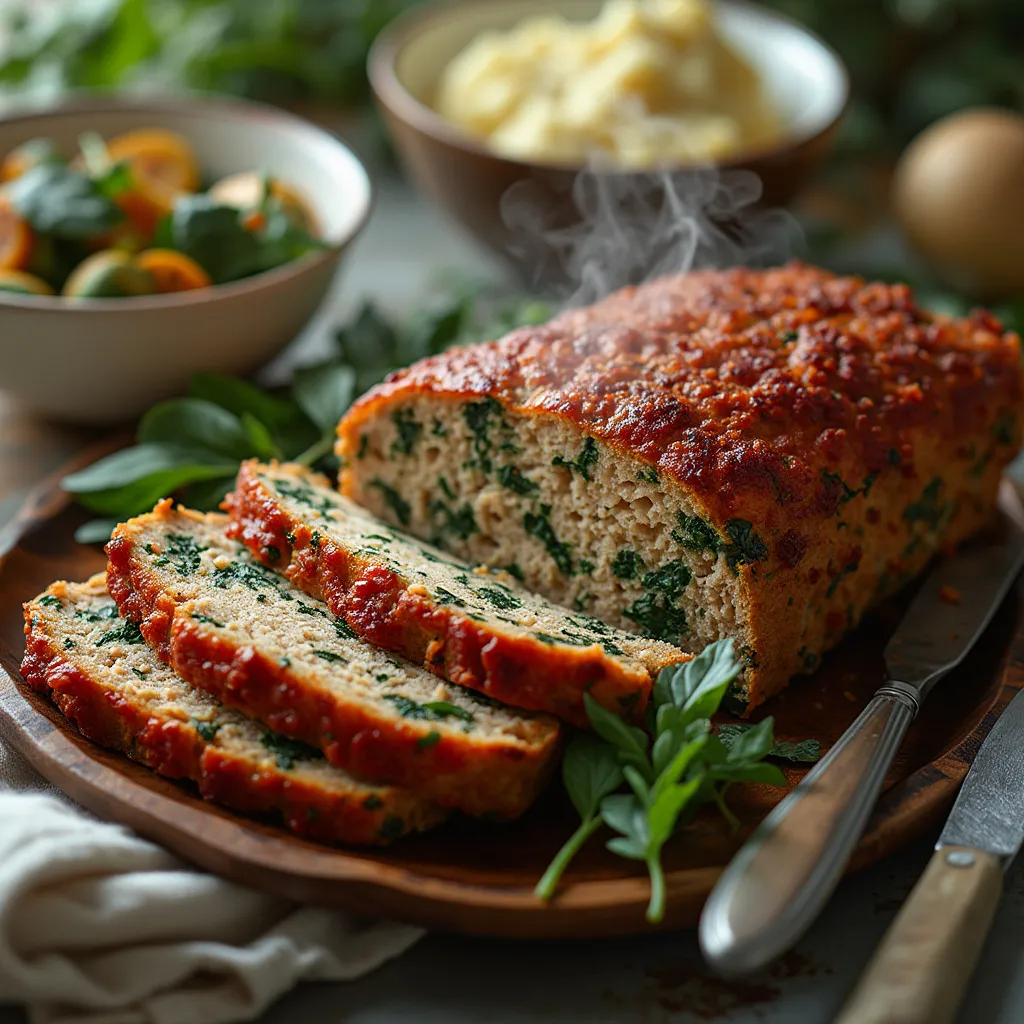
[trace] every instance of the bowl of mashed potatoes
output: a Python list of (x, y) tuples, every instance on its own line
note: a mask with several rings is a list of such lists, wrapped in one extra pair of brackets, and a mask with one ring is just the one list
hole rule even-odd
[[(792, 199), (829, 149), (848, 96), (847, 74), (836, 54), (800, 24), (765, 8), (736, 0), (465, 0), (417, 6), (393, 23), (378, 39), (370, 58), (370, 81), (398, 150), (416, 182), (489, 248), (515, 258), (502, 210), (502, 195), (524, 180), (539, 203), (565, 204), (580, 170), (619, 181), (652, 179), (667, 172), (748, 169), (759, 175), (765, 204), (780, 205)], [(545, 211), (544, 224), (572, 221), (568, 213)]]

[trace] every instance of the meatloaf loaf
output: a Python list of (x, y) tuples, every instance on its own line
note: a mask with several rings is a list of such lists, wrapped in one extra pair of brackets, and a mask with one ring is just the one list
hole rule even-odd
[(84, 584), (55, 583), (25, 607), (26, 650), (21, 673), (35, 690), (47, 694), (84, 736), (106, 747), (121, 751), (167, 777), (193, 779), (206, 799), (246, 812), (274, 812), (294, 833), (325, 842), (380, 844), (441, 822), (446, 814), (436, 805), (403, 789), (364, 782), (326, 763), (319, 751), (271, 732), (178, 678), (146, 645), (137, 627), (121, 618), (100, 574)]
[(553, 717), (514, 710), (475, 692), (448, 683), (361, 640), (344, 622), (279, 574), (252, 560), (244, 546), (226, 538), (227, 517), (175, 508), (166, 500), (153, 511), (118, 526), (108, 546), (108, 588), (124, 617), (139, 624), (141, 634), (180, 677), (282, 734), (321, 749), (330, 762), (363, 778), (388, 782), (471, 814), (513, 819), (527, 809), (547, 780), (558, 756), (560, 726)]
[(363, 638), (425, 666), (451, 682), (472, 688), (513, 706), (552, 713), (576, 724), (586, 724), (583, 696), (587, 693), (615, 714), (641, 716), (658, 670), (687, 657), (677, 647), (613, 628), (597, 619), (557, 607), (524, 589), (506, 573), (470, 566), (387, 526), (332, 489), (327, 479), (295, 465), (265, 465), (252, 461), (242, 465), (234, 490), (225, 503), (232, 519), (228, 534), (244, 542), (257, 559), (285, 571), (294, 584), (323, 601)]
[(1021, 443), (1021, 340), (985, 311), (957, 320), (922, 311), (906, 285), (871, 283), (793, 263), (780, 269), (692, 273), (626, 289), (591, 307), (566, 312), (544, 326), (518, 329), (499, 341), (454, 349), (397, 372), (355, 404), (339, 426), (342, 492), (385, 519), (470, 561), (503, 567), (541, 595), (591, 616), (694, 651), (721, 637), (735, 637), (746, 665), (732, 700), (749, 710), (783, 687), (792, 674), (810, 670), (873, 603), (910, 580), (938, 547), (956, 543), (979, 528), (991, 514), (1000, 474)]

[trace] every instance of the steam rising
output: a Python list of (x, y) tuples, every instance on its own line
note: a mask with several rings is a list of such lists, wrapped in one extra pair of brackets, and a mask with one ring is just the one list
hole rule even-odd
[(706, 169), (645, 174), (604, 173), (590, 168), (577, 174), (568, 193), (558, 194), (538, 181), (520, 181), (502, 197), (502, 216), (520, 263), (531, 268), (532, 284), (539, 290), (555, 294), (571, 306), (590, 304), (624, 285), (640, 283), (662, 275), (700, 269), (746, 265), (761, 266), (782, 262), (792, 254), (801, 229), (786, 211), (757, 207), (762, 190), (760, 179), (751, 171)]

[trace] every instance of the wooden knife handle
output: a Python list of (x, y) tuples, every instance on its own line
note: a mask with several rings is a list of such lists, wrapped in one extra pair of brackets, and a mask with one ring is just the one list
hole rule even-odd
[(990, 854), (964, 847), (946, 846), (938, 849), (887, 933), (839, 1017), (836, 1024), (950, 1024), (954, 1019), (992, 922), (1002, 891), (1003, 874), (999, 861)]

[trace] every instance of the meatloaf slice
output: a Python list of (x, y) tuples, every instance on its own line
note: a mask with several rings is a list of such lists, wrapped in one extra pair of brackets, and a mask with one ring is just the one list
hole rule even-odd
[(793, 673), (810, 670), (871, 605), (915, 576), (938, 547), (954, 544), (980, 527), (991, 514), (1000, 474), (1020, 445), (1022, 384), (1020, 340), (984, 311), (957, 321), (920, 310), (906, 285), (872, 284), (794, 263), (778, 270), (693, 273), (623, 290), (593, 307), (567, 312), (544, 326), (517, 330), (500, 341), (454, 349), (394, 374), (356, 403), (338, 427), (343, 493), (372, 512), (470, 561), (505, 567), (552, 601), (695, 652), (720, 637), (734, 637), (747, 665), (732, 698), (751, 708), (780, 689)]
[(255, 556), (267, 564), (282, 567), (297, 586), (322, 600), (365, 639), (423, 665), (452, 682), (478, 690), (513, 706), (550, 712), (576, 724), (585, 725), (584, 692), (615, 713), (642, 713), (658, 670), (688, 657), (671, 645), (618, 630), (596, 619), (559, 608), (525, 590), (505, 572), (472, 567), (391, 528), (333, 490), (326, 479), (297, 466), (264, 465), (254, 461), (243, 464), (235, 489), (225, 503), (233, 521), (228, 534), (244, 542)]
[(400, 660), (363, 641), (323, 604), (250, 557), (245, 547), (226, 538), (227, 517), (174, 509), (168, 500), (151, 512), (119, 526), (108, 546), (108, 587), (123, 616), (140, 625), (142, 635), (183, 679), (266, 724), (270, 729), (321, 749), (330, 762), (365, 778), (384, 780), (470, 814), (512, 818), (524, 812), (542, 788), (557, 758), (560, 726), (552, 717), (513, 710), (474, 692), (445, 682), (422, 668)]
[(26, 651), (21, 670), (32, 689), (47, 694), (83, 735), (101, 745), (122, 752), (167, 777), (193, 779), (206, 799), (247, 813), (275, 812), (298, 835), (329, 843), (380, 844), (439, 823), (447, 816), (436, 804), (400, 788), (360, 780), (327, 763), (318, 750), (269, 731), (177, 677), (145, 644), (137, 627), (122, 618), (107, 592), (102, 574), (83, 584), (55, 583), (25, 607)]

